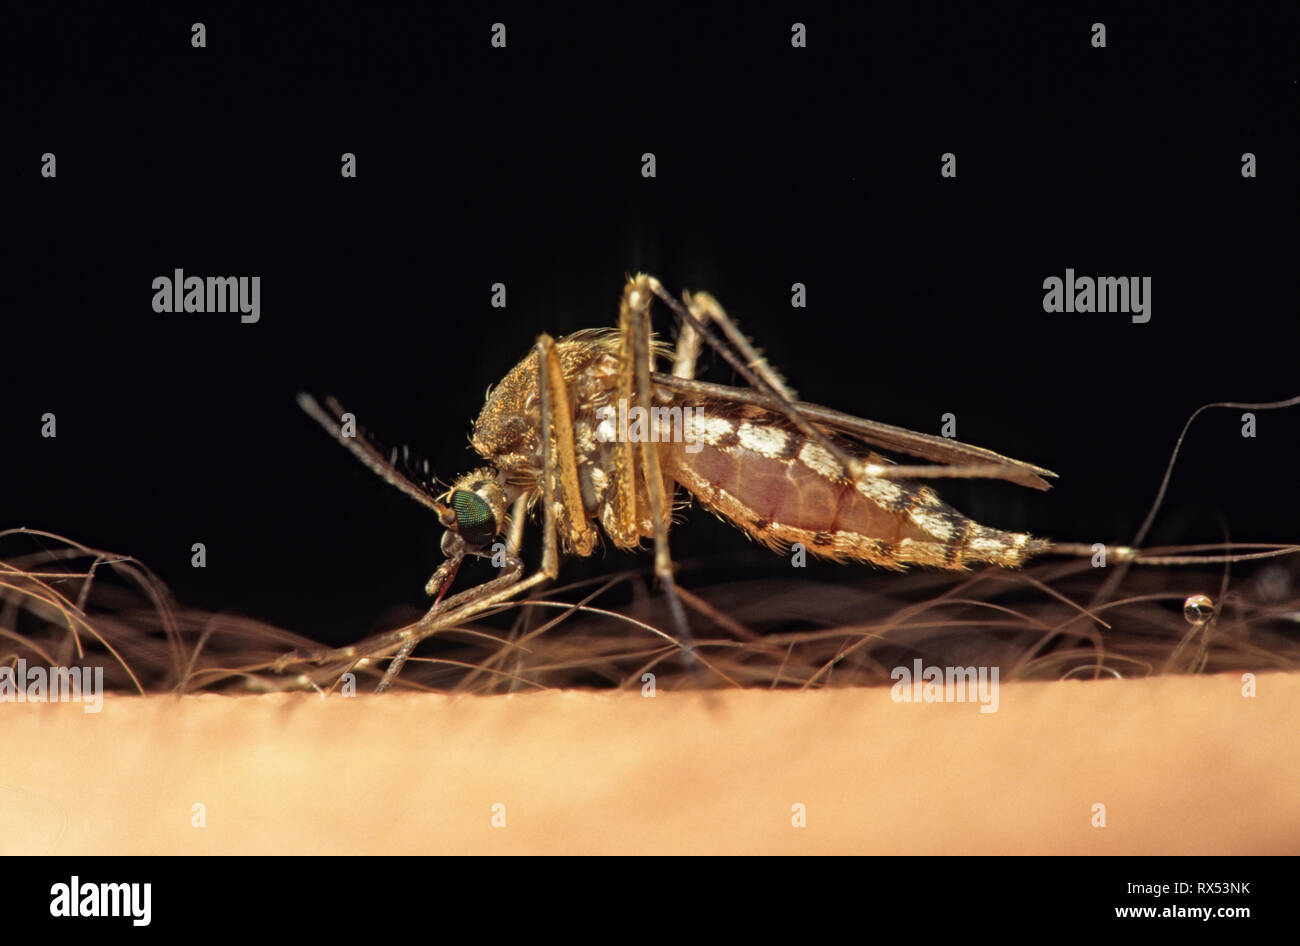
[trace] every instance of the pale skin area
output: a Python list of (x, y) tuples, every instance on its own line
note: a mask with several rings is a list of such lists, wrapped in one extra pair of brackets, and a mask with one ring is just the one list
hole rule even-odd
[[(315, 695), (106, 697), (102, 713), (87, 716), (78, 705), (0, 705), (0, 853), (112, 854), (207, 853), (847, 853), (1294, 854), (1300, 852), (1300, 674), (1261, 674), (1256, 698), (1243, 698), (1239, 673), (1197, 677), (1003, 684), (997, 713), (980, 714), (976, 704), (895, 704), (888, 688), (796, 692), (640, 693), (549, 692), (490, 697), (390, 694), (323, 700)], [(1091, 827), (1093, 804), (1105, 803), (1107, 828)], [(806, 805), (807, 828), (791, 827), (793, 804)], [(505, 803), (506, 828), (492, 828), (492, 805)], [(205, 804), (207, 827), (191, 827), (194, 803)]]

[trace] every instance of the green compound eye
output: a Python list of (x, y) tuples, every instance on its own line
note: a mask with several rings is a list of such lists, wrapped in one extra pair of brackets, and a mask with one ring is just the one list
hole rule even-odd
[(456, 530), (470, 546), (481, 546), (490, 543), (497, 535), (497, 524), (492, 510), (489, 504), (477, 494), (467, 490), (455, 490), (451, 496), (451, 506), (456, 515), (457, 525)]

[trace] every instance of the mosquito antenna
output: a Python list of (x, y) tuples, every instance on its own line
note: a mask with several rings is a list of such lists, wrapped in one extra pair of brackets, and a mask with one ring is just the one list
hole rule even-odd
[(308, 393), (298, 393), (296, 402), (308, 415), (330, 433), (350, 452), (385, 481), (419, 503), (439, 513), (443, 505), (428, 490), (405, 475), (389, 460), (359, 431), (353, 437), (344, 435), (338, 419), (344, 412), (338, 402), (330, 398), (327, 402), (334, 416), (320, 406)]

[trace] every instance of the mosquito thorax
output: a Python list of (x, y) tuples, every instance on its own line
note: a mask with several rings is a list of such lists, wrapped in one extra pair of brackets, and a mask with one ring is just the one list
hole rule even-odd
[[(537, 351), (531, 351), (495, 386), (489, 390), (483, 407), (473, 426), (471, 444), (474, 450), (514, 481), (513, 474), (539, 475), (542, 445), (540, 376)], [(595, 415), (597, 408), (606, 403), (617, 387), (620, 337), (614, 330), (588, 328), (553, 342), (575, 423)]]

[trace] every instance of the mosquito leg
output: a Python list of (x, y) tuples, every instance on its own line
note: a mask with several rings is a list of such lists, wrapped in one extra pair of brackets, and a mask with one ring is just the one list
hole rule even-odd
[[(372, 653), (376, 654), (397, 645), (398, 649), (375, 692), (382, 692), (390, 686), (415, 648), (420, 642), (438, 632), (466, 621), (498, 604), (515, 597), (558, 575), (558, 551), (556, 547), (554, 514), (549, 503), (544, 514), (543, 561), (541, 569), (526, 579), (520, 579), (524, 565), (515, 552), (522, 540), (523, 510), (517, 500), (516, 508), (520, 524), (517, 529), (512, 526), (507, 548), (507, 563), (502, 575), (435, 604), (417, 624), (374, 638)], [(449, 558), (430, 581), (430, 589), (444, 568), (448, 566)], [(359, 645), (346, 651), (363, 649), (365, 645)], [(544, 403), (543, 416), (548, 412)], [(544, 442), (544, 454), (549, 451)]]
[[(543, 561), (541, 569), (527, 578), (521, 578), (524, 562), (515, 554), (508, 554), (502, 573), (486, 582), (436, 602), (420, 620), (409, 626), (378, 635), (354, 645), (306, 653), (292, 652), (283, 656), (272, 664), (272, 669), (281, 670), (293, 663), (322, 664), (338, 660), (355, 660), (362, 657), (378, 657), (397, 648), (398, 671), (419, 642), (441, 631), (462, 623), (555, 577), (558, 573), (558, 552), (556, 546), (554, 516), (549, 503), (544, 512)], [(449, 558), (430, 580), (430, 589), (441, 580), (449, 579), (454, 568)], [(395, 671), (381, 682), (386, 688), (396, 675)]]
[(559, 520), (557, 526), (564, 536), (566, 546), (582, 557), (590, 555), (594, 549), (597, 536), (588, 519), (583, 505), (577, 468), (572, 410), (561, 364), (551, 336), (543, 334), (535, 343), (539, 366), (539, 388), (542, 393), (542, 437), (544, 448), (544, 478), (558, 494), (548, 501), (555, 504)]
[(425, 589), (426, 595), (435, 599), (435, 607), (443, 596), (446, 588), (458, 571), (465, 553), (462, 548), (441, 563), (427, 582)]
[[(445, 591), (459, 570), (465, 553), (461, 542), (455, 549), (454, 554), (448, 557), (439, 567), (426, 585), (426, 593), (435, 599), (433, 608), (440, 608)], [(392, 659), (375, 692), (382, 693), (391, 685), (422, 638), (412, 637), (403, 643)]]
[(404, 666), (407, 660), (420, 641), (420, 638), (413, 637), (405, 641), (394, 656), (375, 690), (376, 693), (382, 693), (388, 688)]
[[(693, 641), (684, 607), (677, 592), (667, 534), (671, 513), (669, 486), (665, 481), (660, 464), (658, 438), (653, 432), (639, 443), (640, 460), (650, 506), (655, 548), (655, 574), (663, 586), (672, 622), (687, 655), (694, 659)], [(626, 342), (630, 340), (631, 366), (625, 363), (621, 369), (633, 379), (633, 404), (648, 412), (653, 404), (653, 389), (651, 381), (651, 338), (649, 311), (654, 294), (651, 277), (641, 275), (630, 281), (625, 288), (620, 314), (620, 328), (625, 339), (624, 352), (628, 350)]]
[(518, 555), (521, 547), (527, 512), (527, 494), (522, 493), (512, 506), (510, 514), (509, 529), (507, 535), (506, 547), (508, 555)]
[(274, 670), (282, 670), (289, 664), (302, 662), (318, 664), (361, 657), (376, 657), (402, 645), (412, 637), (421, 640), (445, 628), (466, 620), (496, 603), (512, 596), (525, 584), (519, 577), (523, 570), (523, 562), (517, 558), (508, 558), (502, 574), (484, 583), (459, 593), (434, 604), (420, 620), (406, 627), (376, 635), (359, 643), (340, 648), (333, 648), (305, 653), (294, 651), (279, 658), (271, 665)]
[(755, 349), (750, 341), (740, 330), (738, 326), (709, 293), (699, 292), (688, 298), (689, 311), (704, 324), (712, 321), (720, 327), (724, 334), (745, 360), (748, 366), (765, 381), (782, 397), (792, 402), (797, 399), (795, 394), (762, 354)]
[[(702, 343), (701, 336), (692, 323), (681, 321), (672, 372), (673, 377), (693, 381)], [(702, 324), (707, 324), (711, 316), (706, 309), (697, 307), (689, 295), (684, 294), (684, 298), (691, 311)]]

